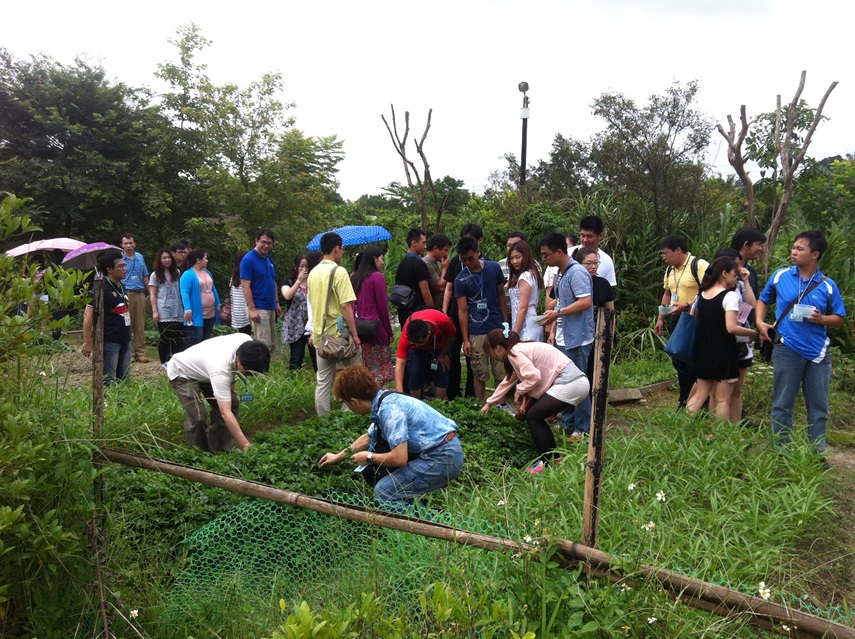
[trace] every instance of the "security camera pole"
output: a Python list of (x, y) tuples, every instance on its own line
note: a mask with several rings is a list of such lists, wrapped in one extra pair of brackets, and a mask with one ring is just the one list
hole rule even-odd
[(525, 185), (526, 177), (526, 162), (527, 140), (527, 125), (529, 114), (529, 99), (526, 94), (529, 88), (529, 84), (524, 81), (519, 83), (518, 87), (519, 91), (523, 93), (523, 106), (520, 110), (522, 122), (522, 145), (520, 165), (520, 189)]

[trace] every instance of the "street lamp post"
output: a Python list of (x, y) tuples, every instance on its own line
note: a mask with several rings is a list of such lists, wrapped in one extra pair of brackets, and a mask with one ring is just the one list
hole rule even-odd
[(519, 91), (523, 93), (523, 106), (520, 111), (520, 115), (522, 120), (522, 144), (520, 164), (520, 188), (524, 187), (526, 179), (526, 164), (527, 142), (527, 126), (529, 115), (529, 99), (526, 93), (529, 88), (529, 84), (524, 81), (519, 83), (518, 87)]

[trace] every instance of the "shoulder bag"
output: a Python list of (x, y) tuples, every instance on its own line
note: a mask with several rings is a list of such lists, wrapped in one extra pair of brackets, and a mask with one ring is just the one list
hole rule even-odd
[(341, 267), (336, 266), (331, 272), (329, 280), (327, 295), (322, 309), (323, 315), (320, 344), (316, 345), (318, 355), (325, 359), (339, 362), (354, 357), (358, 351), (358, 347), (353, 338), (349, 333), (329, 335), (325, 333), (326, 322), (328, 303), (333, 291), (333, 281), (336, 270)]
[[(780, 342), (778, 332), (778, 328), (780, 324), (797, 302), (799, 298), (793, 299), (781, 314), (775, 324), (766, 331), (769, 339), (761, 344), (759, 349), (760, 357), (765, 363), (771, 363), (775, 345)], [(820, 280), (812, 282), (806, 289), (801, 299), (805, 297), (827, 278), (824, 275)]]
[(682, 313), (674, 330), (671, 334), (664, 350), (667, 354), (676, 359), (689, 362), (694, 362), (697, 342), (698, 326), (698, 322), (694, 315), (697, 309), (699, 295), (696, 299), (691, 313)]
[(392, 287), (391, 293), (388, 300), (399, 309), (408, 309), (415, 305), (416, 295), (414, 290), (408, 286), (401, 284), (397, 284)]

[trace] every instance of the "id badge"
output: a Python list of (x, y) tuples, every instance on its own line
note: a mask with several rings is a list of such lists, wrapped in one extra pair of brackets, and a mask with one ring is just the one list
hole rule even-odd
[(240, 401), (243, 402), (251, 402), (253, 399), (253, 394), (247, 393), (240, 395)]
[(130, 327), (131, 325), (131, 320), (130, 313), (126, 311), (123, 315), (125, 326)]
[(433, 371), (437, 371), (438, 369), (438, 362), (436, 361), (432, 361), (430, 365), (431, 370)]
[(485, 302), (478, 302), (476, 306), (477, 310), (486, 310), (487, 308), (487, 303)]

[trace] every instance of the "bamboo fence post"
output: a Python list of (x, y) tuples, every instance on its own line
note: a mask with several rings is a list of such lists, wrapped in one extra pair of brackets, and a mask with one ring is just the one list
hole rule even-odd
[[(109, 461), (133, 467), (152, 470), (243, 494), (343, 518), (488, 550), (511, 552), (534, 551), (549, 543), (546, 539), (533, 544), (523, 544), (502, 538), (470, 532), (398, 514), (373, 511), (363, 507), (350, 506), (308, 496), (258, 483), (151, 458), (141, 455), (102, 448), (100, 452)], [(652, 566), (642, 564), (636, 569), (643, 579), (655, 580), (684, 604), (723, 616), (744, 616), (747, 622), (784, 636), (809, 639), (855, 639), (854, 628), (723, 587)], [(638, 583), (640, 579), (623, 577), (612, 565), (611, 556), (604, 552), (575, 542), (561, 540), (553, 558), (565, 566), (583, 561), (589, 572), (597, 576), (606, 576), (614, 582)], [(791, 630), (782, 629), (785, 622)]]
[(592, 356), (594, 356), (592, 414), (585, 477), (585, 487), (583, 507), (582, 542), (587, 546), (592, 548), (596, 547), (599, 519), (599, 510), (601, 487), (601, 479), (604, 461), (605, 427), (608, 403), (609, 373), (614, 341), (615, 321), (615, 310), (599, 308), (597, 313), (596, 334)]

